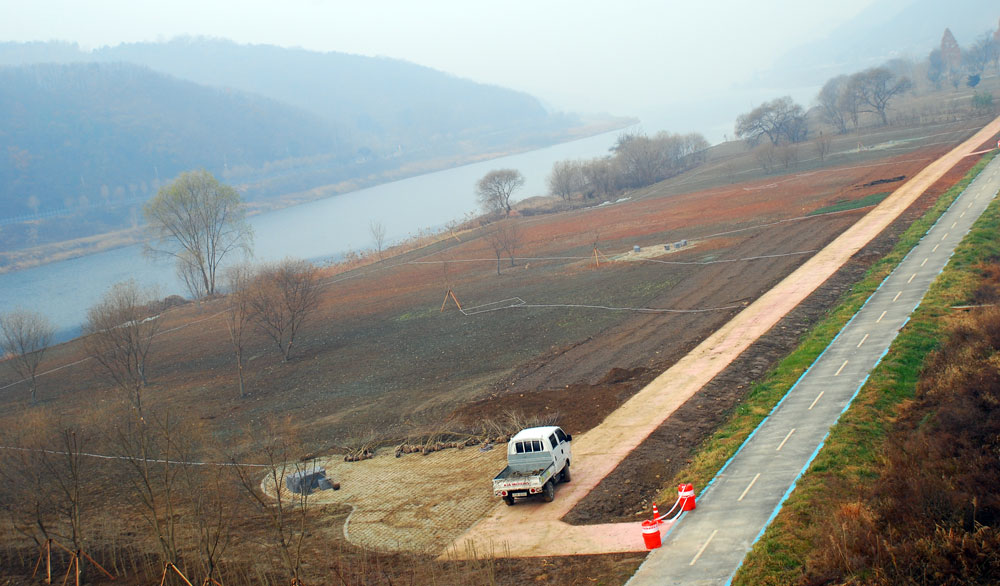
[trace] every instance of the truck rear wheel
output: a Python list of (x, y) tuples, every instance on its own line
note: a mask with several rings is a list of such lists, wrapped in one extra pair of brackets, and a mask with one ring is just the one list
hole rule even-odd
[(545, 502), (553, 502), (555, 494), (554, 482), (550, 480), (543, 486), (542, 497)]
[(503, 500), (507, 506), (513, 506), (515, 501), (513, 496), (508, 495), (503, 497), (502, 496)]

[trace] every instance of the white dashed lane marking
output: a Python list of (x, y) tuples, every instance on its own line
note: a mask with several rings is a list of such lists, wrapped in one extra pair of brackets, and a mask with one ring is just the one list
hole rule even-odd
[(792, 435), (796, 430), (796, 428), (792, 428), (782, 441), (778, 446), (775, 451), (780, 451), (785, 444)]
[(712, 533), (688, 565), (693, 566), (700, 558), (712, 540), (718, 532), (718, 528), (712, 532)]
[(737, 500), (737, 502), (741, 502), (746, 495), (761, 475), (761, 473), (757, 473), (743, 492)]

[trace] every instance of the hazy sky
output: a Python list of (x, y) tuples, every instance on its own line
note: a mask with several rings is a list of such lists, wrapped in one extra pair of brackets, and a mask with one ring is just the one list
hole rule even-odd
[(236, 41), (399, 58), (475, 80), (527, 91), (557, 109), (641, 116), (697, 87), (703, 91), (726, 88), (764, 67), (790, 47), (823, 36), (873, 2), (899, 2), (904, 0), (840, 0), (834, 3), (805, 0), (712, 0), (606, 0), (598, 2), (583, 0), (173, 0), (0, 0), (0, 41), (69, 40), (88, 48), (127, 42), (165, 40), (182, 35), (212, 36)]

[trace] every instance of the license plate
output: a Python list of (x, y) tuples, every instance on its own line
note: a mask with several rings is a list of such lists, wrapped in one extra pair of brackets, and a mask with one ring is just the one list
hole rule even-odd
[(524, 491), (517, 491), (519, 492), (515, 492), (511, 493), (512, 496), (517, 497), (524, 497), (528, 495), (528, 493)]

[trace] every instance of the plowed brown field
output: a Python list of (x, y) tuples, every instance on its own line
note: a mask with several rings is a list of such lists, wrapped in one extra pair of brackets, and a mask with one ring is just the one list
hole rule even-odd
[[(644, 385), (857, 220), (867, 209), (811, 216), (805, 214), (831, 204), (893, 189), (893, 185), (866, 185), (881, 179), (912, 175), (975, 132), (968, 124), (955, 126), (935, 144), (883, 159), (867, 152), (835, 158), (839, 166), (674, 194), (685, 178), (638, 192), (619, 204), (521, 219), (522, 243), (513, 264), (504, 258), (498, 277), (496, 257), (476, 230), (350, 273), (326, 274), (321, 306), (302, 333), (287, 365), (263, 339), (253, 341), (248, 366), (248, 399), (238, 398), (231, 352), (218, 300), (176, 308), (163, 315), (164, 326), (151, 351), (146, 406), (151, 410), (169, 408), (196, 422), (218, 443), (234, 448), (243, 431), (271, 418), (302, 441), (304, 453), (326, 455), (370, 435), (396, 440), (433, 431), (473, 429), (478, 422), (514, 409), (529, 414), (552, 414), (572, 434), (591, 428)], [(975, 160), (969, 159), (936, 185), (898, 221), (702, 393), (691, 400), (566, 519), (586, 523), (629, 519), (742, 395), (742, 391), (796, 341), (798, 337), (930, 201), (961, 176)], [(119, 399), (88, 364), (78, 341), (52, 349), (42, 369), (64, 367), (39, 379), (40, 402), (70, 417), (99, 417)], [(608, 261), (636, 245), (647, 247), (685, 239), (692, 242), (686, 249), (641, 261)], [(0, 400), (12, 407), (0, 416), (0, 425), (9, 425), (27, 409), (23, 384), (2, 390)], [(441, 312), (442, 299), (450, 288), (468, 312), (462, 313), (450, 301)], [(464, 480), (486, 493), (489, 477)], [(477, 313), (469, 309), (488, 304), (493, 311)], [(395, 460), (401, 467), (420, 455)], [(15, 380), (5, 372), (0, 387)], [(434, 546), (446, 538), (435, 534)]]

